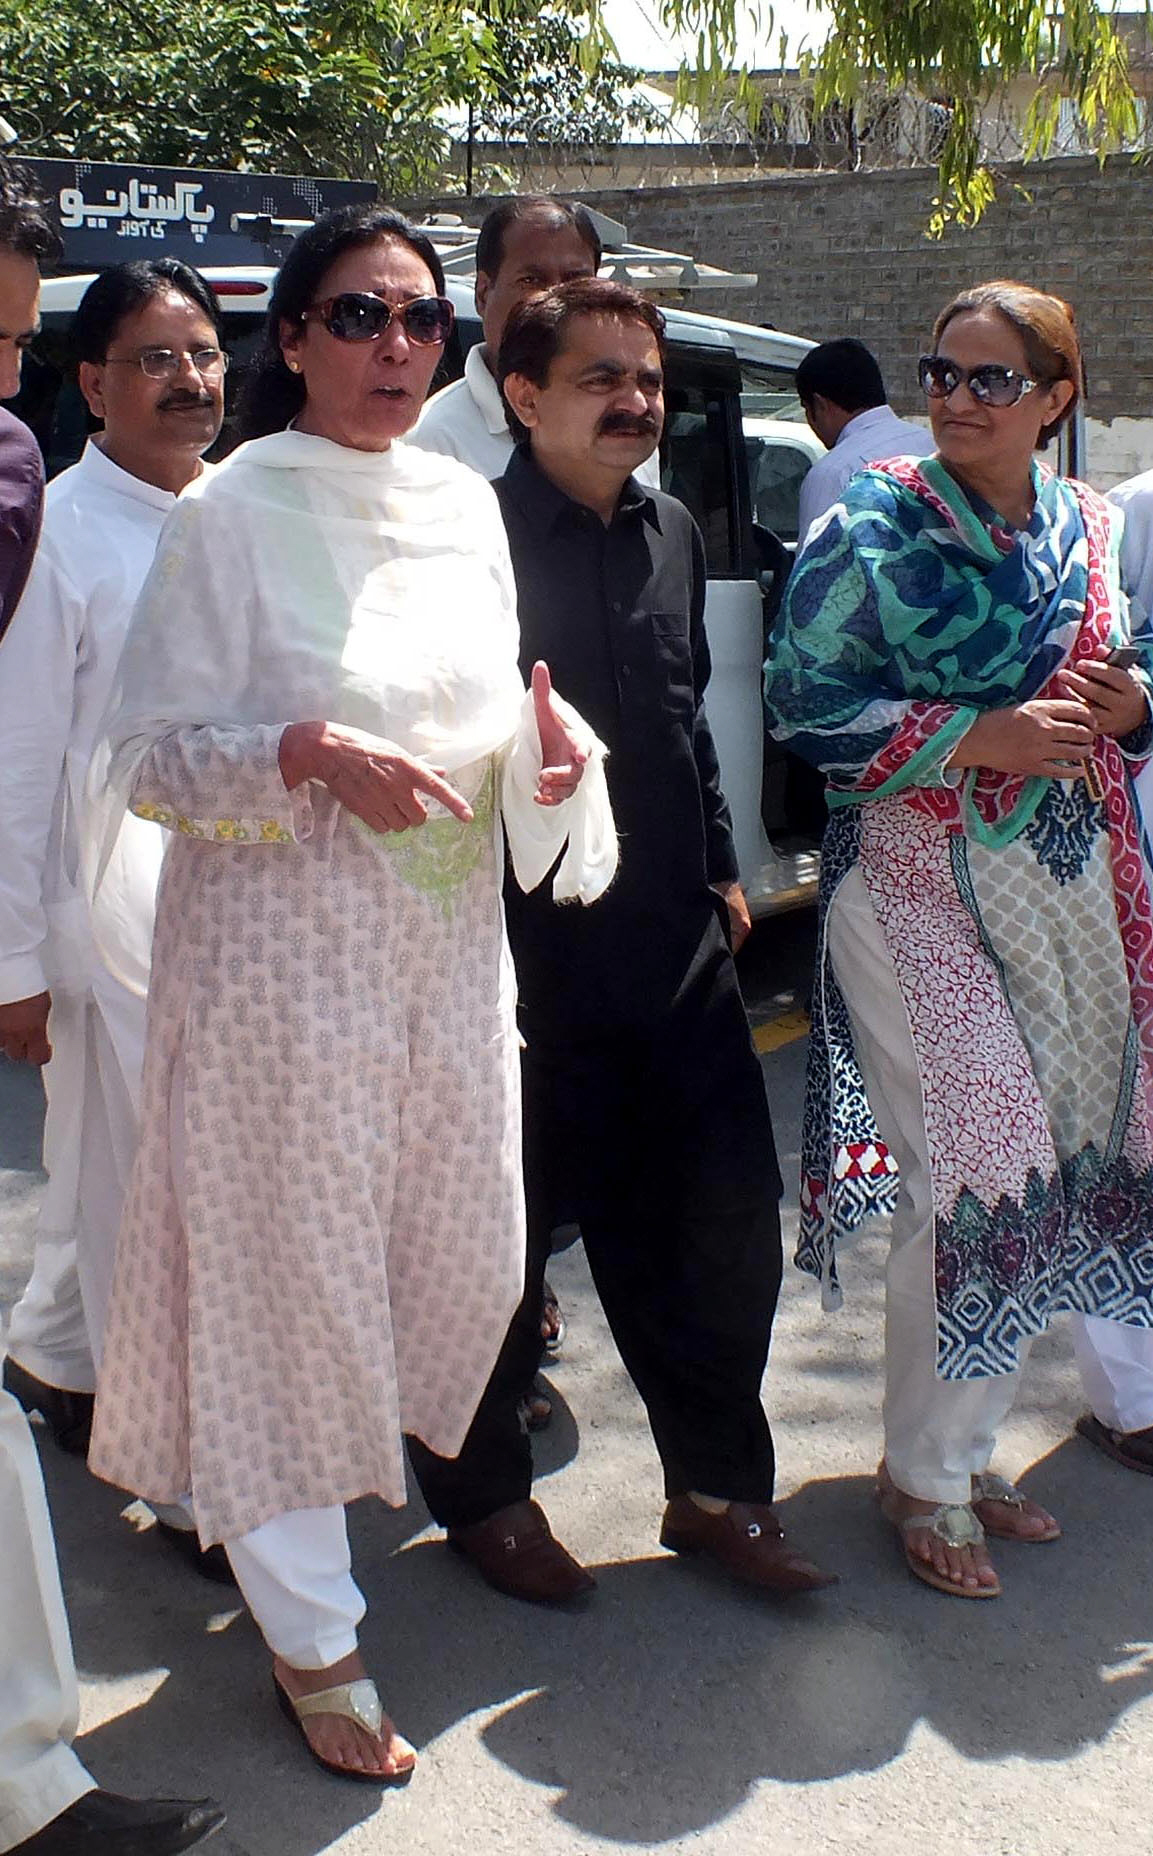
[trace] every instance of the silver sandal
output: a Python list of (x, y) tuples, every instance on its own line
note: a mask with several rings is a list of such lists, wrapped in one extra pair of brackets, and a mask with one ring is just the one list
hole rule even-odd
[[(971, 1477), (971, 1503), (986, 1502), (999, 1506), (1003, 1511), (1024, 1512), (1030, 1500), (1015, 1485), (999, 1475), (989, 1472), (981, 1472)], [(1043, 1533), (1023, 1534), (1011, 1527), (998, 1525), (996, 1520), (985, 1519), (985, 1531), (994, 1538), (1019, 1541), (1023, 1544), (1042, 1544), (1056, 1540), (1062, 1535), (1061, 1527), (1054, 1521)]]

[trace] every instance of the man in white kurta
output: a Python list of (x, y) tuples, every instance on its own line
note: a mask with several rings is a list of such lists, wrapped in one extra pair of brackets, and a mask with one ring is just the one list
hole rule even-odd
[[(0, 1684), (0, 1852), (33, 1856), (71, 1856), (82, 1847), (89, 1856), (127, 1856), (146, 1847), (156, 1856), (172, 1856), (202, 1841), (225, 1821), (215, 1803), (128, 1799), (100, 1790), (71, 1745), (78, 1723), (77, 1681), (49, 1517), (35, 1445), (27, 1419), (13, 1396), (0, 1390), (0, 1540), (3, 1546), (3, 1575), (0, 1579), (0, 1654), (5, 1672)], [(36, 325), (40, 262), (53, 259), (59, 244), (38, 203), (0, 161), (0, 400), (12, 397), (19, 386), (21, 354)], [(41, 517), (44, 472), (32, 433), (0, 408), (0, 631), (16, 606), (31, 569)]]
[[(221, 352), (210, 299), (195, 273), (173, 277), (162, 263), (115, 269), (92, 286), (76, 315), (83, 390), (106, 429), (48, 488), (39, 550), (0, 653), (0, 729), (7, 775), (0, 787), (0, 1027), (28, 1060), (45, 1063), (47, 1184), (42, 1204), (32, 1278), (11, 1316), (5, 1381), (29, 1409), (41, 1409), (62, 1444), (83, 1450), (123, 1196), (134, 1145), (156, 883), (163, 851), (163, 833), (137, 819), (125, 820), (96, 903), (95, 865), (104, 841), (107, 802), (89, 789), (89, 769), (133, 607), (178, 491), (202, 471), (201, 454), (220, 429), (223, 365), (199, 375), (189, 357)], [(139, 363), (162, 353), (177, 356), (174, 364), (151, 359), (152, 376)], [(190, 277), (205, 301), (186, 294)]]
[[(427, 400), (410, 442), (463, 462), (490, 481), (502, 476), (513, 454), (514, 445), (494, 370), (501, 337), (512, 309), (527, 296), (572, 279), (597, 275), (602, 248), (593, 220), (583, 207), (548, 195), (511, 197), (492, 209), (483, 222), (477, 241), (475, 302), (482, 319), (485, 340), (468, 351), (463, 375)], [(660, 487), (659, 460), (655, 453), (636, 473), (646, 487)]]
[[(1089, 1315), (1073, 1317), (1071, 1324), (1076, 1355), (1093, 1412), (1079, 1421), (1078, 1431), (1119, 1462), (1142, 1473), (1153, 1473), (1153, 1334)], [(1153, 472), (1147, 472), (1117, 486), (1108, 496), (1125, 514), (1120, 553), (1121, 582), (1126, 595), (1143, 614), (1153, 611)], [(1147, 835), (1153, 822), (1153, 762), (1147, 763), (1135, 780), (1140, 815)]]

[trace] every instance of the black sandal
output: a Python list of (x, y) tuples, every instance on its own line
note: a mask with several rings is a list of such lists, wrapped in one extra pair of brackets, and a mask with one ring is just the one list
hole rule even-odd
[(1153, 1427), (1131, 1432), (1123, 1432), (1106, 1427), (1093, 1414), (1086, 1414), (1077, 1420), (1075, 1427), (1076, 1432), (1104, 1453), (1128, 1469), (1146, 1475), (1153, 1475)]

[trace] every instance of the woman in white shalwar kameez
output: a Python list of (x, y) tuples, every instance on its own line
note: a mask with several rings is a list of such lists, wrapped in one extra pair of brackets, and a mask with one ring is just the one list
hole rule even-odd
[(517, 879), (530, 888), (557, 862), (553, 894), (592, 901), (611, 879), (617, 854), (597, 742), (537, 674), (527, 697), (518, 672), (514, 587), (496, 498), (474, 472), (398, 441), (415, 418), (452, 321), (433, 248), (390, 213), (360, 207), (331, 215), (299, 239), (280, 276), (251, 405), (258, 436), (173, 512), (129, 636), (110, 733), (110, 779), (134, 811), (172, 831), (158, 899), (140, 1147), (120, 1241), (90, 1461), (98, 1474), (155, 1501), (192, 1495), (203, 1542), (222, 1541), (273, 1654), (278, 1697), (323, 1765), (378, 1782), (407, 1778), (414, 1756), (383, 1714), (355, 1647), (364, 1604), (351, 1578), (342, 1504), (367, 1492), (404, 1502), (403, 1433), (448, 1456), (458, 1452), (521, 1293), (524, 1246), (514, 988), (501, 912), (502, 818)]

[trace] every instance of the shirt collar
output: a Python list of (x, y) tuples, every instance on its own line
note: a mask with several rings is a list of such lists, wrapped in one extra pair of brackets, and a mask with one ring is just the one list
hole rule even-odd
[(504, 404), (497, 382), (488, 364), (489, 352), (485, 343), (473, 345), (466, 356), (464, 375), (466, 385), (491, 434), (507, 436), (509, 431)]
[[(177, 499), (177, 495), (136, 477), (112, 461), (93, 441), (89, 438), (77, 466), (104, 489), (165, 512), (170, 511)], [(211, 470), (211, 466), (202, 463), (202, 472)]]
[[(552, 528), (563, 516), (584, 512), (584, 507), (550, 480), (533, 459), (530, 447), (526, 444), (517, 446), (503, 477), (523, 511), (544, 527)], [(661, 533), (660, 515), (655, 498), (631, 475), (623, 487), (614, 522), (640, 516)]]

